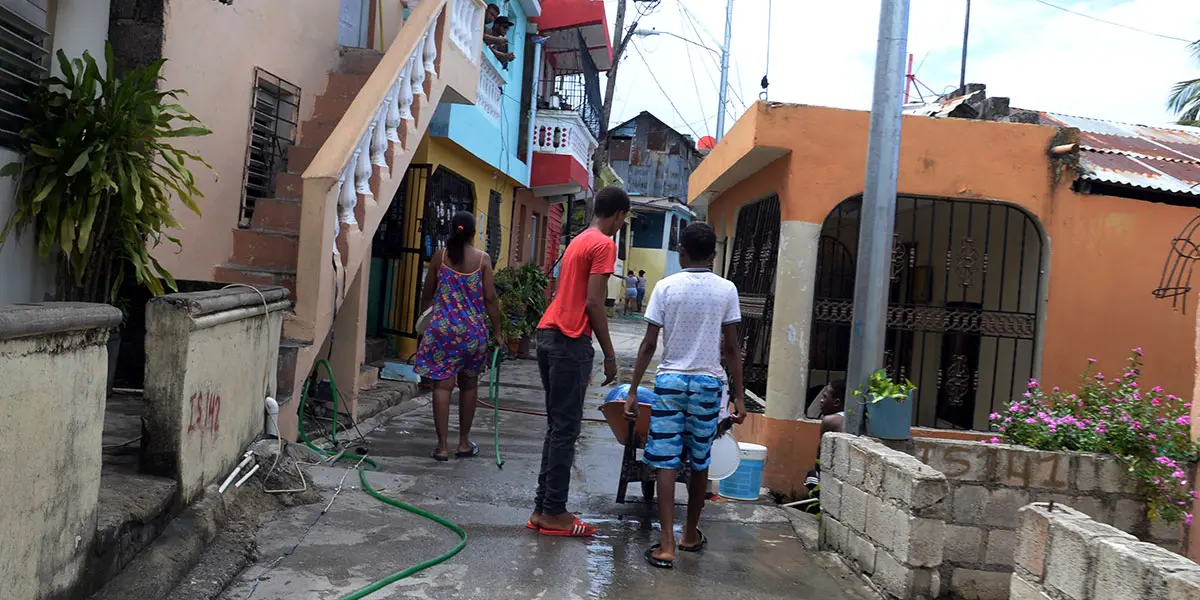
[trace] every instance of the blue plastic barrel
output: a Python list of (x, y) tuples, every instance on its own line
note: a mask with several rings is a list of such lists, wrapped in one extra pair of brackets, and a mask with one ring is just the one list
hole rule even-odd
[(744, 442), (739, 442), (740, 462), (738, 469), (729, 477), (720, 481), (718, 490), (720, 496), (734, 500), (753, 501), (758, 499), (761, 488), (762, 476), (767, 455), (767, 448), (760, 445)]

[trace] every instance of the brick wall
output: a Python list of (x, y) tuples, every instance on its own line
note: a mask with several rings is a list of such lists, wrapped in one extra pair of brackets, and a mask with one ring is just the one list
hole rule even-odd
[(822, 518), (820, 547), (840, 554), (858, 572), (865, 576), (891, 598), (914, 599), (938, 598), (941, 587), (940, 568), (943, 562), (945, 515), (948, 508), (949, 488), (945, 476), (902, 452), (890, 449), (871, 439), (838, 434), (824, 436), (822, 445), (823, 469), (821, 479)]
[(1015, 559), (1015, 572), (1011, 579), (1010, 596), (1011, 600), (1063, 600), (1156, 599), (1179, 600), (1200, 598), (1200, 565), (1155, 545), (1138, 540), (1133, 536), (1112, 526), (1095, 521), (1082, 512), (1058, 504), (1038, 503), (1020, 508)]
[[(829, 520), (829, 548), (840, 552), (870, 576), (869, 550), (862, 543), (868, 542), (895, 555), (896, 549), (886, 544), (890, 534), (880, 519), (870, 520), (858, 508), (879, 498), (880, 510), (885, 510), (888, 498), (928, 484), (932, 473), (937, 475), (946, 492), (941, 501), (907, 507), (911, 516), (940, 520), (940, 526), (927, 525), (926, 535), (941, 535), (942, 558), (935, 564), (912, 565), (937, 570), (941, 597), (987, 600), (1002, 600), (1008, 597), (1017, 535), (1018, 509), (1032, 502), (1050, 502), (1073, 507), (1082, 513), (1143, 540), (1177, 552), (1182, 546), (1182, 527), (1163, 523), (1151, 524), (1136, 482), (1112, 456), (1065, 452), (1043, 452), (1022, 447), (938, 439), (916, 439), (893, 450), (869, 439), (828, 433), (822, 444), (822, 509)], [(887, 466), (900, 463), (898, 454), (921, 466), (923, 470)], [(879, 471), (894, 473), (887, 482), (867, 474)]]

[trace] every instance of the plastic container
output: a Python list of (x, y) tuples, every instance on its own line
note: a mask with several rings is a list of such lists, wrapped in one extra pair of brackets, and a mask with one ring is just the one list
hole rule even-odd
[(767, 456), (767, 448), (760, 445), (739, 441), (740, 463), (736, 471), (729, 477), (720, 481), (719, 486), (719, 496), (730, 499), (748, 501), (754, 501), (758, 499), (761, 486), (763, 470)]

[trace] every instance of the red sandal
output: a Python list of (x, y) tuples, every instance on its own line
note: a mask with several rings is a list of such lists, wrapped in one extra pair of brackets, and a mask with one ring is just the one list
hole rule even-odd
[(596, 528), (592, 525), (576, 517), (570, 530), (552, 529), (541, 527), (538, 530), (539, 534), (548, 536), (559, 537), (591, 537), (597, 532)]

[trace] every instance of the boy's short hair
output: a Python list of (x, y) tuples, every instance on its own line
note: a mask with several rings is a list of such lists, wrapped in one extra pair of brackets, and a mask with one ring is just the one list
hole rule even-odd
[(715, 231), (709, 224), (701, 222), (693, 222), (686, 227), (680, 236), (679, 243), (691, 259), (696, 260), (708, 259), (715, 255), (716, 247), (716, 238)]
[(603, 218), (613, 216), (620, 212), (624, 212), (629, 213), (631, 204), (629, 196), (622, 188), (615, 186), (608, 186), (600, 191), (595, 197), (594, 214)]

